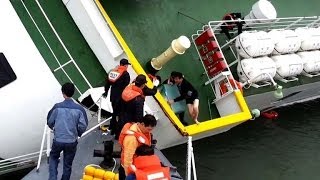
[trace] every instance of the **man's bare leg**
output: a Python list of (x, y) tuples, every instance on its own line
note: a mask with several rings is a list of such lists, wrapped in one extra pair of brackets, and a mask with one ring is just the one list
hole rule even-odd
[(194, 120), (196, 124), (199, 124), (198, 119), (197, 121), (198, 115), (198, 111), (196, 110), (195, 112), (194, 104), (186, 104), (188, 105), (188, 109), (190, 117)]
[(195, 99), (193, 103), (193, 118), (196, 123), (199, 124), (198, 120), (199, 110), (199, 99)]

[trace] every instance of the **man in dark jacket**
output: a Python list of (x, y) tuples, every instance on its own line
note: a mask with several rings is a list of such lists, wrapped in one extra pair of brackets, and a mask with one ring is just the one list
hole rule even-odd
[(122, 93), (122, 97), (121, 110), (119, 120), (117, 125), (117, 129), (121, 130), (115, 133), (116, 135), (116, 139), (118, 139), (120, 133), (122, 128), (126, 123), (131, 122), (139, 122), (142, 120), (144, 113), (144, 106), (145, 96), (143, 90), (147, 81), (145, 75), (141, 74), (136, 77), (136, 78), (134, 82), (126, 87)]
[(191, 83), (186, 80), (181, 72), (177, 72), (173, 71), (170, 78), (177, 86), (179, 90), (180, 94), (180, 96), (172, 100), (168, 100), (168, 102), (170, 105), (174, 103), (175, 102), (180, 101), (184, 99), (186, 100), (186, 102), (188, 109), (190, 117), (194, 120), (196, 124), (199, 124), (198, 119), (199, 110), (198, 109), (199, 105), (199, 101), (198, 92), (192, 85)]
[(127, 70), (128, 65), (131, 65), (128, 61), (127, 59), (121, 59), (120, 61), (120, 65), (115, 68), (109, 72), (108, 77), (106, 81), (105, 88), (105, 92), (103, 95), (106, 97), (110, 87), (111, 85), (111, 90), (110, 99), (113, 110), (112, 118), (110, 122), (110, 126), (109, 128), (111, 131), (111, 135), (112, 133), (113, 135), (116, 130), (116, 125), (119, 118), (121, 98), (121, 95), (126, 86), (130, 83), (130, 76)]
[(71, 83), (67, 83), (62, 86), (62, 94), (65, 99), (63, 102), (55, 104), (53, 108), (49, 112), (47, 118), (47, 124), (50, 128), (54, 130), (54, 137), (50, 154), (49, 165), (49, 180), (57, 180), (57, 176), (58, 172), (57, 170), (60, 154), (63, 150), (64, 159), (62, 179), (65, 180), (69, 180), (70, 178), (72, 167), (72, 163), (76, 153), (77, 147), (77, 140), (85, 131), (88, 125), (88, 121), (86, 113), (84, 109), (80, 105), (75, 103), (71, 98), (73, 96), (75, 89), (74, 85)]

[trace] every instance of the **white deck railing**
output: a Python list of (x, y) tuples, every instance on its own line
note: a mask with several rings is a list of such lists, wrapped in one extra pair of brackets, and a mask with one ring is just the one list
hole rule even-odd
[[(36, 168), (38, 172), (41, 162), (45, 152), (47, 159), (48, 160), (51, 148), (51, 130), (46, 123), (44, 129), (43, 134), (43, 136), (40, 148), (40, 151), (35, 152), (23, 155), (10, 158), (4, 160), (0, 160), (0, 175), (9, 172), (16, 170), (14, 169), (20, 169), (24, 167), (22, 166), (32, 166), (36, 165), (35, 161), (38, 157), (37, 166)], [(100, 122), (88, 130), (84, 132), (82, 136), (77, 139), (80, 139), (86, 136), (94, 130), (111, 119), (111, 117), (108, 118)], [(46, 142), (46, 149), (44, 149), (45, 145)]]

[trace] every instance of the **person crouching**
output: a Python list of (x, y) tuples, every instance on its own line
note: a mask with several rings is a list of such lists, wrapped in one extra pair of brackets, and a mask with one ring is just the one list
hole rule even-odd
[(119, 138), (119, 143), (121, 146), (121, 165), (119, 168), (119, 180), (125, 180), (126, 176), (128, 173), (128, 169), (131, 164), (132, 164), (134, 155), (137, 148), (142, 145), (145, 144), (149, 146), (151, 146), (152, 140), (152, 136), (151, 131), (153, 130), (157, 123), (157, 121), (153, 115), (147, 114), (142, 119), (142, 121), (135, 123), (129, 123), (125, 124), (121, 131)]
[(155, 179), (170, 180), (170, 171), (169, 167), (163, 167), (160, 160), (158, 156), (154, 154), (154, 148), (150, 146), (146, 145), (141, 145), (136, 149), (135, 154), (132, 165), (129, 166), (129, 170), (128, 175), (125, 180), (144, 180), (148, 179), (152, 180)]

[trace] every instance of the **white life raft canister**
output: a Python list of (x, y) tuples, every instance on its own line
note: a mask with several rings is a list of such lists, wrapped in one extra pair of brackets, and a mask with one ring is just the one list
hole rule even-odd
[(244, 32), (239, 35), (236, 40), (235, 46), (236, 46), (237, 51), (241, 57), (248, 58), (253, 57), (264, 56), (269, 54), (273, 51), (274, 47), (274, 44), (272, 39), (270, 35), (267, 33), (263, 31), (259, 31), (257, 32)]
[(288, 77), (293, 77), (298, 75), (302, 72), (303, 68), (303, 63), (301, 57), (296, 54), (289, 54), (285, 55), (276, 55), (271, 57), (274, 61), (276, 64), (277, 70), (277, 74), (275, 75), (275, 79), (282, 79)]
[(237, 67), (237, 71), (239, 78), (240, 82), (245, 82), (249, 80), (254, 83), (262, 81), (270, 81), (270, 77), (266, 74), (264, 73), (269, 73), (272, 78), (275, 76), (276, 72), (276, 65), (272, 59), (266, 56), (263, 57), (255, 58), (244, 59), (239, 62)]
[(301, 45), (299, 51), (304, 51), (320, 49), (320, 28), (299, 28), (295, 29), (295, 31), (300, 38), (301, 40)]
[(258, 19), (264, 19), (263, 23), (264, 22), (272, 21), (277, 17), (277, 13), (276, 10), (270, 1), (264, 0), (258, 0), (252, 7), (252, 9), (249, 14), (244, 17), (246, 24), (250, 26), (250, 24), (258, 22), (262, 22)]
[(319, 72), (320, 70), (320, 51), (309, 51), (305, 52), (301, 52), (297, 53), (301, 58), (303, 63), (303, 70), (307, 73)]
[(291, 30), (271, 30), (269, 33), (269, 34), (272, 38), (275, 45), (274, 49), (273, 54), (284, 54), (296, 52), (300, 48), (301, 42), (301, 40), (295, 31)]

